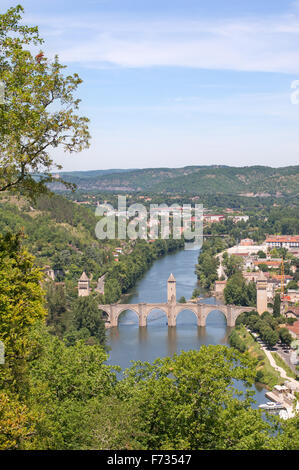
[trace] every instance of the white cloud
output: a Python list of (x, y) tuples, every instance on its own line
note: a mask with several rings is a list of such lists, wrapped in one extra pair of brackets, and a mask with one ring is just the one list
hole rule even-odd
[[(170, 17), (166, 20), (119, 18), (99, 15), (91, 18), (87, 16), (80, 18), (75, 16), (61, 17), (27, 17), (26, 20), (42, 25), (46, 34), (51, 34), (49, 41), (52, 53), (58, 52), (63, 61), (79, 63), (88, 67), (133, 67), (174, 66), (210, 69), (228, 69), (232, 70), (295, 73), (299, 73), (299, 13), (294, 6), (293, 10), (283, 15), (260, 18), (220, 19), (211, 20), (181, 19)], [(60, 37), (55, 42), (55, 34)]]

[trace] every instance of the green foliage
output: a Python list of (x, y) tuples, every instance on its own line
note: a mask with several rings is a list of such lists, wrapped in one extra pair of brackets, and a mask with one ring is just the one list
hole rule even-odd
[(91, 296), (78, 298), (74, 305), (73, 310), (73, 324), (76, 330), (79, 332), (83, 329), (88, 331), (90, 338), (94, 338), (99, 345), (105, 346), (106, 341), (105, 328), (105, 324), (98, 307), (98, 302), (95, 298)]
[(68, 312), (66, 294), (64, 286), (60, 284), (58, 285), (53, 282), (48, 281), (46, 285), (46, 298), (48, 315), (46, 320), (48, 325), (52, 329), (53, 333), (61, 337), (67, 328), (67, 316)]
[(241, 339), (236, 329), (233, 329), (230, 335), (229, 336), (229, 342), (231, 346), (237, 349), (242, 353), (246, 351), (246, 344)]
[(270, 424), (263, 420), (259, 411), (254, 411), (250, 406), (250, 392), (245, 393), (242, 401), (235, 397), (234, 380), (242, 380), (247, 386), (253, 382), (255, 375), (253, 363), (246, 354), (242, 354), (233, 349), (220, 346), (202, 346), (199, 351), (182, 352), (179, 356), (175, 355), (171, 358), (159, 359), (152, 364), (139, 362), (127, 372), (127, 377), (120, 387), (124, 402), (131, 403), (133, 416), (138, 416), (135, 433), (125, 439), (126, 447), (131, 448), (131, 441), (138, 441), (142, 449), (159, 450), (170, 449), (174, 450), (267, 449), (274, 445)]
[(30, 348), (30, 344), (29, 333), (32, 326), (38, 321), (46, 316), (46, 312), (43, 306), (43, 302), (44, 298), (42, 289), (40, 284), (42, 277), (40, 270), (34, 264), (34, 258), (22, 247), (21, 242), (22, 238), (21, 234), (14, 235), (8, 234), (0, 237), (0, 340), (4, 343), (5, 349), (5, 365), (0, 371), (0, 386), (10, 386), (10, 389), (17, 391), (22, 387), (26, 366), (26, 361)]
[(299, 288), (297, 281), (293, 280), (289, 282), (287, 286), (287, 290), (298, 290)]
[[(264, 351), (262, 350), (260, 345), (257, 341), (253, 334), (249, 332), (245, 326), (247, 317), (247, 321), (248, 325), (258, 314), (253, 311), (242, 314), (238, 319), (242, 316), (242, 322), (238, 324), (229, 337), (230, 343), (233, 347), (233, 342), (237, 349), (241, 351), (245, 350), (255, 362), (255, 368), (256, 372), (255, 377), (255, 382), (259, 382), (272, 389), (274, 385), (282, 384), (283, 382), (280, 375), (271, 365)], [(253, 331), (253, 327), (249, 329)]]
[(16, 397), (11, 394), (0, 391), (0, 450), (16, 450), (21, 448), (24, 443), (30, 441), (34, 429), (31, 416), (27, 406), (16, 399)]
[(200, 289), (201, 288), (196, 288), (193, 290), (192, 297), (193, 298), (195, 298), (200, 297), (201, 293), (202, 293)]
[(218, 278), (217, 269), (219, 265), (219, 260), (214, 255), (208, 244), (204, 244), (201, 252), (198, 258), (198, 263), (195, 271), (201, 287), (208, 289), (210, 289), (213, 284)]
[(247, 284), (241, 273), (236, 273), (228, 280), (226, 286), (224, 290), (224, 296), (226, 304), (232, 304), (246, 306), (256, 306), (256, 287), (254, 282), (250, 282)]
[(269, 269), (267, 265), (268, 264), (264, 264), (262, 263), (258, 265), (259, 270), (264, 271), (262, 272), (267, 272)]
[(259, 334), (261, 338), (269, 347), (273, 347), (278, 342), (279, 338), (279, 332), (277, 331), (278, 323), (278, 318), (273, 316), (268, 312), (264, 312), (260, 317), (257, 312), (253, 311), (251, 312), (246, 312), (239, 316), (236, 322), (236, 325), (246, 325), (250, 330)]
[(273, 310), (273, 314), (275, 317), (279, 317), (280, 315), (281, 309), (281, 305), (280, 294), (276, 294), (274, 300)]
[(243, 270), (242, 269), (244, 263), (242, 259), (238, 256), (234, 255), (228, 256), (228, 255), (226, 251), (223, 255), (223, 261), (222, 261), (224, 268), (225, 273), (228, 278), (229, 278), (235, 274), (239, 273)]
[(119, 262), (113, 264), (107, 272), (105, 280), (105, 292), (104, 299), (106, 304), (110, 303), (114, 303), (118, 301), (122, 293), (127, 292), (130, 288), (134, 286), (136, 282), (141, 276), (151, 265), (153, 261), (167, 253), (175, 250), (183, 246), (183, 240), (157, 240), (155, 243), (149, 244), (142, 240), (137, 241), (133, 251), (129, 256), (120, 256)]
[(36, 350), (31, 360), (30, 381), (31, 379), (30, 400), (32, 409), (38, 417), (36, 425), (36, 432), (32, 440), (31, 447), (37, 449), (80, 449), (92, 446), (92, 411), (94, 404), (99, 402), (105, 397), (112, 393), (116, 383), (116, 377), (111, 368), (104, 364), (108, 357), (100, 345), (85, 345), (83, 341), (78, 341), (72, 346), (67, 347), (64, 342), (46, 332), (42, 326), (35, 330), (33, 337), (36, 343)]
[[(62, 168), (54, 164), (50, 154), (51, 149), (60, 147), (69, 152), (79, 152), (88, 146), (89, 139), (88, 126), (88, 119), (77, 115), (80, 100), (73, 96), (82, 81), (77, 74), (64, 76), (62, 72), (65, 67), (59, 63), (57, 55), (52, 63), (41, 52), (35, 49), (44, 42), (39, 36), (38, 27), (31, 27), (23, 26), (21, 22), (23, 11), (22, 6), (17, 6), (0, 15), (0, 79), (5, 83), (5, 103), (0, 106), (0, 191), (15, 190), (24, 192), (34, 199), (38, 193), (48, 192), (46, 183), (53, 180), (51, 172), (53, 167)], [(39, 172), (40, 177), (34, 178), (33, 173)]]
[(5, 364), (0, 365), (0, 449), (18, 449), (26, 442), (30, 440), (34, 427), (32, 413), (24, 401), (29, 389), (28, 370), (28, 359), (32, 350), (32, 341), (30, 335), (31, 328), (47, 315), (43, 305), (43, 292), (40, 284), (42, 277), (40, 271), (34, 264), (34, 259), (21, 245), (22, 238), (21, 234), (8, 234), (4, 236), (0, 235), (0, 339), (5, 345)]
[(280, 340), (282, 343), (288, 346), (290, 346), (293, 340), (293, 338), (290, 333), (288, 329), (286, 328), (280, 328), (278, 331)]

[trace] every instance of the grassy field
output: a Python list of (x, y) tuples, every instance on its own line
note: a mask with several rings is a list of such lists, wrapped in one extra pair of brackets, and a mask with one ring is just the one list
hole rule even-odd
[(274, 370), (264, 352), (261, 348), (259, 344), (250, 333), (246, 329), (243, 325), (237, 328), (236, 330), (239, 336), (243, 343), (245, 343), (247, 352), (254, 358), (258, 361), (256, 368), (258, 375), (258, 381), (271, 389), (276, 385), (284, 384), (284, 380), (277, 371)]

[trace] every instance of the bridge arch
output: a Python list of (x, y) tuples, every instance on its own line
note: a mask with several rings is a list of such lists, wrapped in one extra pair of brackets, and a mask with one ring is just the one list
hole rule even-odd
[(111, 323), (110, 310), (107, 305), (106, 308), (101, 306), (102, 307), (99, 307), (100, 312), (102, 312), (102, 314), (104, 321), (109, 322), (107, 323)]
[(137, 323), (140, 323), (140, 315), (137, 309), (128, 305), (128, 306), (123, 307), (116, 310), (114, 314), (114, 321), (118, 327), (119, 323), (119, 318), (121, 315), (123, 313), (127, 311), (132, 312), (137, 315)]
[(153, 311), (159, 311), (163, 313), (163, 318), (165, 318), (165, 320), (168, 324), (168, 311), (162, 306), (150, 306), (146, 308), (145, 317), (146, 315), (146, 325), (148, 325), (149, 321), (151, 324), (151, 319), (150, 317)]
[(222, 318), (223, 316), (224, 318), (227, 326), (228, 324), (228, 314), (226, 310), (221, 306), (220, 305), (218, 309), (216, 305), (215, 308), (212, 308), (206, 313), (205, 318), (205, 325), (207, 325), (207, 321), (210, 316), (210, 321), (211, 319), (211, 314), (221, 314)]
[(177, 320), (181, 313), (186, 311), (187, 312), (193, 312), (191, 313), (195, 315), (195, 318), (198, 324), (199, 317), (198, 312), (198, 310), (192, 306), (182, 304), (184, 305), (181, 306), (176, 308), (175, 317), (175, 321), (177, 324)]

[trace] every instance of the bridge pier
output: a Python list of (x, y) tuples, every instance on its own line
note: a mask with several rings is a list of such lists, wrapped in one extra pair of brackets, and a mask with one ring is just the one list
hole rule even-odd
[(168, 303), (167, 320), (168, 318), (168, 327), (176, 327), (176, 315), (175, 311), (176, 303), (172, 302), (170, 303)]
[(146, 327), (147, 325), (147, 321), (146, 308), (145, 310), (146, 305), (145, 303), (141, 303), (139, 304), (138, 304), (139, 322), (139, 327)]
[(231, 306), (227, 306), (226, 308), (227, 314), (226, 316), (227, 320), (227, 326), (230, 327), (234, 327), (235, 325), (235, 323)]
[(115, 304), (111, 304), (113, 305), (110, 305), (110, 313), (109, 311), (110, 323), (111, 327), (117, 327), (118, 325), (118, 318), (115, 313), (114, 310), (114, 308)]

